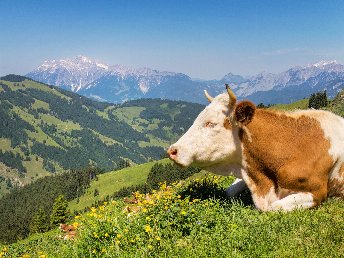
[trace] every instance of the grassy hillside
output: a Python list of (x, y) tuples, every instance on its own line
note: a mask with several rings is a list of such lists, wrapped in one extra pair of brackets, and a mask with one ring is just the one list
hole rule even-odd
[[(43, 234), (34, 234), (27, 239), (14, 244), (0, 247), (2, 254), (11, 257), (17, 257), (27, 255), (31, 257), (43, 256), (54, 257), (220, 257), (228, 256), (233, 257), (342, 257), (344, 250), (344, 201), (339, 199), (329, 199), (318, 208), (310, 210), (297, 210), (289, 213), (277, 212), (264, 213), (254, 209), (246, 193), (236, 200), (226, 200), (224, 189), (233, 181), (233, 177), (214, 177), (200, 173), (196, 176), (172, 186), (162, 185), (161, 189), (149, 195), (137, 194), (139, 212), (128, 214), (125, 208), (128, 204), (120, 199), (108, 202), (88, 212), (76, 217), (70, 222), (78, 227), (76, 240), (63, 241), (59, 235), (63, 234), (56, 229)], [(82, 209), (125, 186), (143, 183), (146, 179), (152, 163), (138, 166), (100, 175), (79, 198), (68, 203), (71, 210)], [(338, 96), (327, 108), (339, 114), (344, 104), (342, 97)], [(136, 111), (126, 106), (127, 110), (120, 115), (124, 119), (134, 121)], [(291, 110), (306, 104), (301, 102), (280, 108)], [(141, 130), (139, 120), (131, 124), (138, 123), (137, 131)], [(164, 159), (163, 163), (170, 162)], [(95, 195), (96, 190), (99, 195)]]
[(122, 212), (127, 204), (119, 200), (108, 203), (92, 210), (88, 213), (76, 217), (71, 223), (78, 227), (77, 239), (68, 241), (60, 239), (60, 232), (56, 230), (43, 234), (36, 234), (27, 239), (11, 245), (1, 247), (3, 254), (12, 257), (26, 256), (35, 257), (42, 255), (46, 257), (342, 257), (344, 250), (344, 201), (333, 199), (327, 201), (317, 209), (307, 210), (297, 210), (289, 213), (277, 212), (264, 213), (254, 209), (251, 205), (243, 204), (240, 200), (232, 202), (223, 199), (224, 188), (231, 182), (232, 178), (225, 178), (208, 176), (202, 179), (191, 180), (168, 187), (164, 185), (147, 198), (145, 195), (137, 195), (141, 209), (138, 213), (132, 213)]
[[(105, 173), (97, 176), (97, 180), (92, 181), (89, 188), (87, 189), (86, 193), (79, 198), (74, 200), (69, 203), (69, 209), (72, 211), (78, 211), (91, 206), (95, 202), (104, 199), (107, 195), (111, 195), (116, 192), (120, 190), (121, 188), (145, 183), (148, 175), (153, 165), (158, 162), (149, 162), (143, 164), (131, 167), (125, 168), (121, 170)], [(167, 158), (163, 160), (159, 161), (159, 163), (164, 164), (171, 163)], [(95, 196), (94, 194), (96, 190), (99, 194)]]
[(270, 107), (270, 109), (285, 111), (287, 111), (299, 109), (307, 109), (308, 107), (308, 103), (309, 99), (304, 99), (288, 104), (277, 104)]
[(14, 186), (21, 186), (49, 174), (75, 168), (83, 168), (90, 164), (109, 170), (120, 167), (127, 161), (133, 164), (138, 164), (153, 160), (160, 159), (164, 152), (164, 148), (177, 138), (189, 127), (196, 116), (203, 107), (200, 105), (183, 102), (160, 100), (142, 100), (130, 102), (119, 105), (97, 102), (59, 88), (42, 84), (19, 76), (12, 75), (0, 78), (0, 196), (8, 191)]

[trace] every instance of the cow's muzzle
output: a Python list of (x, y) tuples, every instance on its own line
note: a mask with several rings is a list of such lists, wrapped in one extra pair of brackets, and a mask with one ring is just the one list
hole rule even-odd
[(177, 157), (178, 152), (177, 148), (176, 148), (172, 146), (167, 150), (167, 154), (168, 154), (170, 159), (175, 161)]

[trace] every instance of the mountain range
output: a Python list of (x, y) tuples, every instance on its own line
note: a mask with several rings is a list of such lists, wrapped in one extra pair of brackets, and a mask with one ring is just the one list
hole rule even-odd
[(67, 59), (46, 61), (35, 70), (27, 74), (28, 77), (40, 82), (58, 86), (63, 88), (97, 100), (115, 103), (120, 103), (130, 100), (142, 98), (156, 98), (186, 101), (205, 104), (206, 100), (203, 96), (203, 90), (208, 90), (212, 95), (216, 95), (224, 91), (224, 84), (228, 83), (240, 99), (249, 99), (257, 103), (271, 104), (278, 103), (289, 103), (307, 97), (312, 93), (326, 90), (329, 97), (334, 97), (344, 86), (344, 66), (335, 61), (321, 61), (317, 63), (304, 66), (296, 66), (278, 74), (263, 72), (250, 77), (228, 73), (223, 78), (216, 80), (195, 80), (186, 74), (153, 70), (149, 68), (141, 68), (137, 69), (118, 65), (109, 65), (85, 56), (79, 56)]

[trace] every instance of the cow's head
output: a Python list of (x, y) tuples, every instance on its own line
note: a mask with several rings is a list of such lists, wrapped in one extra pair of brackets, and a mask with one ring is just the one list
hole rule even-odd
[(190, 128), (175, 144), (171, 145), (167, 152), (170, 158), (180, 165), (186, 167), (191, 165), (195, 165), (204, 168), (218, 167), (225, 164), (240, 164), (242, 156), (239, 133), (241, 129), (250, 122), (253, 117), (255, 110), (254, 104), (248, 101), (243, 101), (236, 105), (236, 97), (226, 84), (227, 92), (212, 98), (205, 90), (205, 94), (210, 103), (198, 116)]

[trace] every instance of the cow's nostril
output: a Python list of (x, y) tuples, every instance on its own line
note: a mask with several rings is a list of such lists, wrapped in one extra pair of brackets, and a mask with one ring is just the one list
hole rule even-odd
[(175, 159), (177, 155), (178, 152), (176, 148), (169, 148), (167, 152), (169, 156), (171, 159)]

